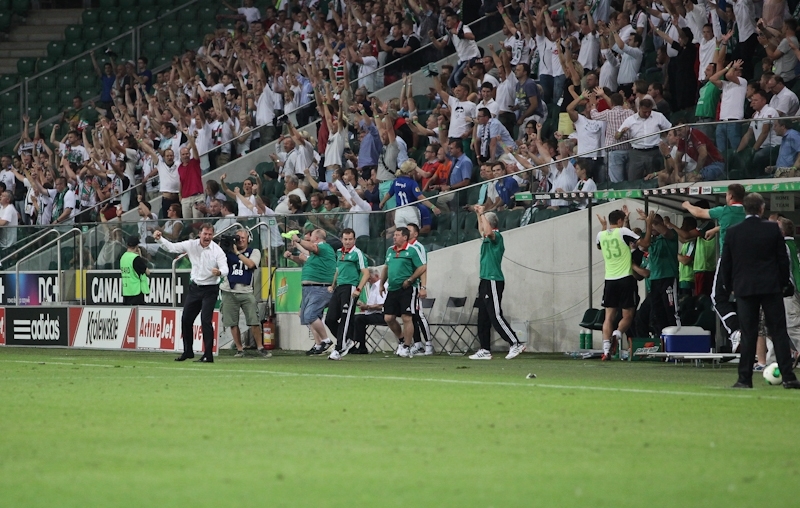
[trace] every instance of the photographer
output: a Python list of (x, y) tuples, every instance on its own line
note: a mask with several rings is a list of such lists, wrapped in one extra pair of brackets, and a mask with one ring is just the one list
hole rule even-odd
[(249, 326), (260, 356), (266, 358), (270, 357), (271, 353), (263, 349), (262, 331), (258, 317), (256, 300), (253, 288), (253, 273), (258, 267), (260, 260), (260, 251), (249, 247), (250, 234), (245, 230), (240, 230), (231, 238), (226, 235), (221, 238), (220, 245), (225, 252), (227, 260), (229, 272), (227, 277), (220, 285), (222, 305), (221, 309), (224, 327), (230, 327), (232, 337), (237, 349), (236, 358), (245, 358), (239, 327), (239, 320), (240, 310), (244, 312), (246, 324)]

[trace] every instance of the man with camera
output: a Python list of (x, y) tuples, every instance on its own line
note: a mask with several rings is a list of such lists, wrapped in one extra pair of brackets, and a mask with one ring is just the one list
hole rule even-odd
[(244, 312), (246, 325), (250, 327), (251, 334), (258, 348), (258, 354), (265, 359), (271, 357), (271, 353), (263, 348), (262, 332), (258, 316), (256, 300), (253, 287), (253, 275), (260, 262), (260, 253), (258, 249), (251, 248), (249, 244), (250, 234), (245, 230), (239, 230), (236, 234), (223, 236), (220, 241), (220, 245), (223, 249), (227, 258), (228, 276), (220, 285), (222, 305), (221, 309), (223, 326), (230, 328), (232, 337), (237, 350), (234, 358), (245, 358), (245, 353), (243, 348), (239, 326), (239, 319), (240, 311)]
[(174, 243), (162, 238), (161, 231), (155, 230), (153, 237), (165, 251), (175, 253), (186, 253), (191, 263), (190, 283), (184, 305), (181, 323), (184, 352), (174, 361), (183, 361), (194, 358), (192, 328), (195, 319), (200, 313), (204, 348), (204, 353), (196, 362), (213, 363), (213, 330), (212, 321), (214, 308), (219, 291), (220, 278), (226, 277), (229, 272), (227, 258), (221, 247), (212, 241), (214, 232), (213, 225), (204, 222), (201, 227), (198, 239)]

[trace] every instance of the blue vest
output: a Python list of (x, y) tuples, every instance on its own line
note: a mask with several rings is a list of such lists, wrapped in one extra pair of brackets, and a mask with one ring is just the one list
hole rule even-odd
[[(228, 261), (229, 272), (227, 279), (231, 288), (234, 288), (236, 284), (250, 285), (252, 284), (253, 272), (241, 261), (237, 255), (232, 252), (226, 252), (227, 261)], [(240, 253), (246, 257), (249, 257), (253, 250), (252, 248), (249, 248)]]

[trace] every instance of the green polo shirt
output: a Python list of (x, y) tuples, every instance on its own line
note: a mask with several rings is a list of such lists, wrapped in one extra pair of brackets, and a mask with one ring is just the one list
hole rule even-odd
[(716, 268), (716, 252), (715, 239), (707, 240), (701, 237), (697, 237), (696, 242), (693, 269), (694, 272), (714, 272)]
[(388, 290), (393, 291), (401, 289), (404, 281), (411, 277), (415, 270), (425, 264), (420, 257), (418, 250), (407, 244), (402, 249), (396, 250), (394, 246), (387, 250), (385, 262), (388, 269)]
[(329, 244), (323, 242), (318, 244), (318, 253), (311, 252), (307, 260), (303, 266), (301, 274), (302, 281), (307, 282), (324, 283), (331, 284), (337, 267), (336, 255), (333, 249)]
[(726, 233), (728, 228), (744, 221), (746, 215), (741, 204), (737, 204), (733, 205), (728, 205), (711, 208), (708, 212), (711, 219), (715, 219), (720, 227), (719, 235), (719, 247), (721, 252), (723, 247)]
[(696, 107), (695, 114), (696, 118), (708, 118), (712, 119), (716, 118), (717, 110), (717, 106), (719, 102), (722, 91), (709, 81), (699, 90), (699, 96)]
[(483, 238), (480, 251), (480, 279), (494, 281), (504, 281), (504, 277), (501, 266), (504, 253), (504, 241), (502, 235), (498, 230), (494, 230), (494, 240), (487, 236)]
[(668, 238), (662, 235), (653, 236), (648, 250), (649, 254), (649, 268), (651, 273), (650, 280), (677, 278), (679, 274), (677, 254), (679, 250), (678, 239), (677, 235), (673, 231), (672, 238)]
[(337, 285), (347, 285), (358, 286), (362, 275), (361, 270), (367, 268), (366, 260), (362, 251), (356, 247), (354, 247), (346, 253), (342, 248), (336, 251), (337, 266), (337, 274), (336, 279)]
[[(687, 265), (680, 263), (679, 266), (679, 277), (680, 287), (690, 287), (694, 282), (694, 277), (693, 260)], [(695, 256), (695, 250), (696, 244), (694, 240), (681, 245), (680, 253), (685, 256), (691, 257)]]

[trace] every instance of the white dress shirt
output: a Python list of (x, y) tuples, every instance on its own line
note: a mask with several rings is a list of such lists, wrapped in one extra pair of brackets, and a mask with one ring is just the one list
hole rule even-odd
[[(190, 274), (190, 280), (198, 286), (214, 285), (218, 285), (220, 281), (220, 277), (227, 277), (229, 270), (226, 255), (219, 245), (212, 241), (208, 247), (203, 248), (200, 244), (200, 240), (196, 239), (175, 243), (170, 242), (162, 237), (157, 241), (165, 251), (175, 253), (187, 253), (192, 266)], [(220, 276), (211, 274), (214, 267), (220, 271)]]
[(658, 132), (672, 127), (672, 124), (668, 121), (664, 115), (656, 111), (652, 111), (649, 117), (645, 119), (638, 114), (635, 114), (627, 118), (620, 127), (619, 132), (627, 128), (629, 136), (632, 139), (644, 136), (649, 136), (642, 139), (637, 139), (631, 142), (633, 149), (643, 150), (657, 148), (660, 142), (660, 137)]
[(769, 103), (770, 106), (779, 112), (783, 116), (795, 116), (800, 106), (800, 102), (794, 92), (787, 87), (784, 86), (782, 90), (773, 96)]
[[(388, 290), (381, 296), (380, 287), (380, 281), (378, 281), (373, 284), (369, 284), (368, 288), (367, 297), (367, 305), (383, 305), (385, 301)], [(380, 313), (383, 311), (377, 310), (367, 310), (363, 312), (366, 315)], [(388, 288), (388, 282), (387, 285)]]

